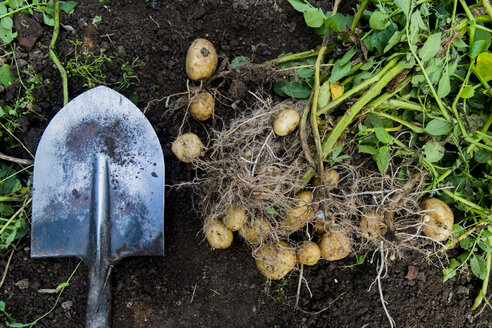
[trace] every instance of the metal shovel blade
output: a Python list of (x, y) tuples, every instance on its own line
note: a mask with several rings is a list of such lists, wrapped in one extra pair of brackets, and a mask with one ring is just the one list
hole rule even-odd
[(120, 258), (137, 255), (164, 255), (164, 161), (160, 143), (150, 123), (134, 104), (115, 91), (101, 86), (79, 95), (58, 112), (44, 132), (36, 151), (33, 178), (31, 257), (77, 256), (89, 266), (89, 285), (86, 327), (108, 327), (110, 303), (110, 283), (107, 282), (111, 268)]

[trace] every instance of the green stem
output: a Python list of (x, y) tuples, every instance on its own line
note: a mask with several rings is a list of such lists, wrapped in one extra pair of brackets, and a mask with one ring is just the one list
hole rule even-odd
[(446, 189), (441, 190), (447, 195), (455, 200), (459, 202), (473, 212), (482, 215), (486, 215), (489, 213), (485, 209), (478, 205)]
[(410, 76), (400, 83), (394, 92), (390, 93), (385, 93), (377, 98), (366, 106), (368, 108), (372, 108), (370, 107), (376, 108), (381, 105), (381, 104), (390, 102), (390, 98), (391, 98), (398, 93), (411, 81), (411, 80)]
[(446, 120), (446, 121), (450, 122), (451, 120), (441, 100), (438, 96), (433, 85), (428, 76), (424, 66), (415, 52), (415, 51), (411, 42), (409, 33), (408, 24), (408, 19), (407, 21), (405, 29), (405, 30), (407, 38), (407, 42), (409, 46), (409, 49), (413, 56), (417, 62), (425, 78), (433, 96), (436, 101), (439, 108), (443, 116)]
[(18, 202), (23, 200), (24, 199), (16, 197), (0, 196), (0, 203), (3, 202)]
[(332, 130), (323, 144), (323, 155), (325, 159), (331, 152), (343, 131), (351, 124), (354, 118), (365, 105), (380, 93), (383, 88), (395, 77), (402, 71), (404, 70), (404, 67), (399, 64), (393, 67), (373, 85), (360, 97), (358, 101), (349, 108)]
[(383, 112), (373, 111), (372, 113), (378, 116), (386, 118), (394, 121), (407, 127), (413, 131), (417, 133), (425, 133), (425, 130), (422, 128), (414, 125), (400, 118)]
[(492, 7), (489, 0), (482, 0), (482, 4), (484, 8), (485, 8), (488, 15), (492, 20)]
[(319, 50), (311, 50), (307, 51), (294, 54), (286, 55), (277, 59), (267, 62), (269, 63), (282, 64), (291, 61), (317, 56), (319, 52)]
[(342, 96), (331, 102), (327, 105), (318, 109), (318, 115), (327, 114), (333, 110), (339, 105), (343, 102), (350, 98), (351, 96), (360, 91), (379, 81), (387, 71), (397, 64), (399, 58), (395, 57), (388, 62), (385, 67), (382, 68), (380, 72), (375, 75), (362, 83), (345, 92)]
[[(487, 252), (486, 259), (486, 275), (484, 281), (483, 279), (482, 287), (478, 295), (475, 299), (474, 303), (471, 309), (472, 311), (478, 308), (478, 307), (486, 296), (490, 273), (492, 261), (492, 257), (491, 252)], [(487, 239), (490, 246), (492, 246), (492, 238), (488, 237)]]
[(363, 0), (361, 3), (359, 8), (356, 13), (354, 17), (354, 19), (351, 25), (351, 31), (354, 31), (358, 24), (368, 3), (369, 3), (369, 0)]
[[(6, 13), (2, 15), (0, 15), (0, 19), (1, 19), (8, 16), (13, 15), (17, 13), (35, 6), (45, 6), (49, 4), (47, 3), (34, 3), (21, 8), (16, 9), (12, 11)], [(9, 2), (10, 1), (5, 1), (1, 4), (7, 5)]]
[(329, 38), (325, 36), (316, 61), (315, 65), (314, 82), (313, 91), (314, 91), (311, 111), (310, 118), (313, 135), (318, 155), (318, 160), (319, 176), (322, 184), (324, 183), (323, 179), (324, 175), (322, 147), (320, 135), (319, 134), (317, 118), (317, 110), (319, 93), (320, 85), (320, 66), (324, 56)]
[(60, 5), (59, 0), (55, 0), (54, 5), (55, 3), (55, 16), (54, 29), (51, 42), (49, 46), (49, 51), (50, 57), (55, 64), (59, 71), (62, 79), (63, 97), (63, 103), (65, 106), (68, 102), (68, 83), (67, 74), (63, 66), (56, 55), (54, 50), (56, 45), (56, 41), (59, 33), (60, 9)]
[(459, 0), (467, 16), (468, 20), (472, 21), (473, 22), (469, 27), (469, 42), (470, 46), (474, 43), (475, 29), (475, 18), (472, 13), (468, 7), (468, 6), (464, 0)]
[(471, 29), (472, 27), (478, 29), (485, 31), (489, 33), (492, 33), (492, 29), (490, 29), (484, 26), (475, 24), (470, 24)]
[(462, 135), (466, 137), (468, 135), (466, 130), (460, 118), (459, 117), (457, 109), (457, 104), (460, 98), (460, 96), (462, 92), (468, 83), (469, 79), (470, 76), (472, 71), (473, 63), (470, 63), (470, 65), (466, 76), (465, 79), (461, 85), (460, 89), (452, 104), (451, 109), (454, 115), (457, 120), (459, 126), (462, 133)]

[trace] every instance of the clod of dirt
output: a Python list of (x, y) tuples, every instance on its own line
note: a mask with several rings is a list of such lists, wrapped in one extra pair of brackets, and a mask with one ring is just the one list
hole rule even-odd
[(14, 27), (18, 34), (17, 39), (20, 45), (24, 47), (28, 52), (34, 47), (39, 39), (43, 34), (43, 29), (41, 25), (34, 19), (27, 16), (19, 12), (14, 19)]

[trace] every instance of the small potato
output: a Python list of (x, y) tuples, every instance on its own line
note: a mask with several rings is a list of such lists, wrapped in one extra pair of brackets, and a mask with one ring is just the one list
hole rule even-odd
[(220, 249), (224, 249), (230, 246), (233, 240), (233, 234), (220, 220), (214, 219), (207, 219), (204, 224), (204, 232), (207, 239), (209, 243), (213, 248)]
[(190, 105), (190, 110), (191, 116), (195, 119), (199, 121), (204, 121), (211, 117), (214, 112), (214, 98), (209, 92), (205, 91), (201, 91), (191, 100)]
[(351, 243), (349, 239), (344, 232), (328, 232), (322, 236), (318, 242), (321, 252), (321, 257), (329, 261), (334, 261), (342, 259), (346, 257), (350, 254), (351, 248)]
[(312, 223), (314, 232), (320, 235), (328, 231), (329, 227), (331, 226), (335, 219), (333, 213), (329, 212), (325, 213), (324, 212), (324, 217), (316, 217), (314, 221)]
[(300, 263), (305, 265), (312, 266), (316, 264), (319, 260), (321, 255), (321, 251), (318, 245), (315, 243), (311, 241), (304, 241), (299, 248), (297, 252), (297, 258), (299, 262)]
[(384, 217), (374, 212), (369, 212), (364, 214), (360, 221), (360, 226), (363, 237), (369, 239), (377, 239), (386, 234), (387, 228), (384, 222)]
[[(329, 169), (324, 172), (325, 179), (324, 177), (324, 183), (328, 192), (336, 188), (338, 184), (339, 180), (339, 176), (336, 170), (334, 169)], [(315, 177), (312, 182), (313, 186), (320, 186), (320, 181), (318, 177)]]
[(257, 244), (261, 243), (267, 239), (271, 231), (271, 227), (268, 221), (264, 218), (257, 218), (250, 224), (246, 224), (242, 226), (239, 230), (239, 235), (246, 240), (249, 244)]
[(209, 78), (215, 72), (218, 62), (218, 57), (215, 49), (212, 43), (207, 40), (202, 38), (197, 38), (199, 39), (194, 40), (187, 52), (186, 61), (186, 72), (189, 78), (196, 81)]
[(247, 220), (246, 209), (233, 204), (226, 212), (225, 216), (223, 218), (223, 222), (226, 226), (229, 229), (233, 231), (237, 231), (245, 224)]
[(297, 260), (295, 250), (287, 243), (283, 241), (279, 241), (271, 244), (264, 244), (256, 251), (254, 255), (257, 267), (262, 274), (269, 279), (276, 280), (282, 279), (284, 277), (295, 267)]
[(287, 211), (286, 215), (286, 219), (282, 221), (282, 227), (284, 231), (290, 234), (300, 229), (306, 225), (314, 217), (315, 211), (312, 205), (312, 195), (311, 191), (303, 191), (295, 195), (298, 199), (297, 205)]
[(273, 124), (274, 132), (279, 136), (285, 136), (295, 130), (298, 125), (300, 121), (300, 117), (296, 110), (290, 109), (286, 109), (282, 111), (275, 119)]
[(447, 204), (440, 200), (436, 198), (430, 198), (423, 201), (420, 206), (421, 210), (428, 211), (423, 216), (423, 220), (424, 224), (423, 231), (425, 235), (437, 241), (443, 241), (447, 239), (452, 232), (454, 221), (454, 216), (452, 211)]
[(187, 163), (191, 162), (200, 156), (202, 152), (204, 147), (200, 139), (196, 134), (192, 133), (184, 133), (175, 140), (172, 145), (172, 151), (180, 161)]

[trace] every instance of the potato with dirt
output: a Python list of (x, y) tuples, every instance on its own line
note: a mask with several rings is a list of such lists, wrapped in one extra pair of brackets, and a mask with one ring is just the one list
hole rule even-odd
[(205, 91), (200, 91), (191, 99), (190, 104), (190, 113), (193, 118), (199, 121), (205, 121), (211, 117), (214, 112), (215, 102), (213, 96), (209, 92)]
[(207, 40), (202, 38), (198, 38), (191, 44), (188, 50), (186, 58), (186, 72), (189, 78), (193, 80), (197, 81), (210, 78), (215, 71), (218, 63), (218, 57), (215, 49), (212, 43)]
[(267, 239), (270, 234), (272, 230), (268, 220), (262, 217), (256, 218), (251, 222), (242, 226), (239, 230), (239, 235), (249, 243), (255, 245), (253, 244), (258, 244), (263, 242)]
[[(340, 180), (338, 173), (335, 169), (328, 169), (324, 171), (324, 186), (326, 187), (326, 191), (330, 191), (334, 189), (338, 186), (339, 178)], [(319, 177), (315, 177), (312, 182), (313, 186), (317, 187), (321, 185), (321, 181), (320, 181)]]
[(204, 223), (204, 232), (207, 239), (209, 243), (213, 248), (218, 249), (224, 249), (228, 247), (232, 244), (233, 239), (233, 235), (232, 231), (227, 228), (220, 220), (214, 219), (207, 219)]
[(385, 235), (387, 231), (386, 223), (385, 225), (384, 221), (384, 217), (375, 212), (368, 212), (364, 214), (360, 220), (360, 226), (361, 232), (363, 237), (369, 239), (378, 239)]
[(232, 204), (228, 209), (225, 214), (223, 218), (223, 222), (226, 226), (226, 227), (232, 231), (238, 231), (246, 222), (248, 218), (246, 213), (246, 209), (235, 204)]
[(425, 212), (422, 218), (423, 224), (423, 231), (425, 235), (439, 242), (446, 240), (452, 233), (454, 221), (454, 216), (452, 211), (446, 203), (436, 198), (431, 198), (424, 200), (419, 207)]
[(285, 233), (289, 234), (294, 232), (302, 228), (308, 224), (313, 217), (315, 213), (312, 202), (313, 200), (311, 191), (300, 191), (296, 196), (297, 200), (297, 204), (293, 207), (287, 211), (285, 220), (281, 221), (281, 228)]
[(304, 241), (299, 247), (297, 251), (297, 258), (299, 262), (300, 263), (304, 265), (312, 266), (318, 263), (319, 260), (321, 256), (321, 251), (318, 245), (315, 243), (311, 241)]
[(334, 261), (342, 259), (346, 257), (350, 254), (352, 248), (350, 240), (344, 232), (340, 231), (334, 231), (325, 233), (319, 240), (318, 242), (321, 252), (321, 257), (326, 260), (330, 261)]
[(175, 140), (172, 145), (172, 151), (181, 162), (190, 163), (201, 155), (204, 149), (203, 144), (200, 139), (196, 134), (192, 133), (184, 133)]
[(274, 131), (276, 135), (281, 136), (285, 136), (289, 134), (295, 130), (299, 124), (300, 120), (299, 113), (293, 109), (283, 109), (277, 116), (274, 121), (273, 126)]
[(263, 244), (258, 250), (254, 252), (257, 267), (262, 274), (269, 279), (276, 280), (284, 278), (295, 266), (297, 262), (296, 251), (286, 241), (279, 241), (269, 244)]

